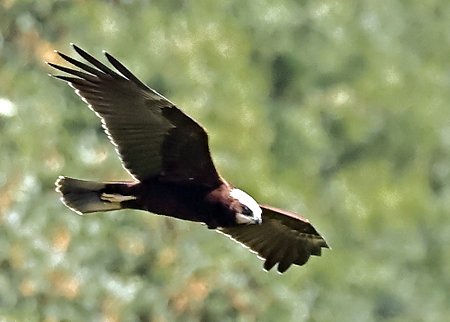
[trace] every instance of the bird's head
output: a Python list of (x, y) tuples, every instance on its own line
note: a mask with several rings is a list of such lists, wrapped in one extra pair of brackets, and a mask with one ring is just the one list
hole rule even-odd
[(235, 188), (230, 191), (230, 196), (235, 199), (236, 202), (233, 203), (233, 209), (235, 213), (236, 224), (262, 224), (262, 216), (261, 218), (262, 211), (257, 202), (249, 195), (243, 191)]

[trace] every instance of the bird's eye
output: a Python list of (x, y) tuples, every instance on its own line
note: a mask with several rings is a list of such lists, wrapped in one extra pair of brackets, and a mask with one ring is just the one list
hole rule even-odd
[(243, 205), (242, 206), (242, 214), (246, 216), (252, 216), (253, 214), (253, 213), (247, 206)]

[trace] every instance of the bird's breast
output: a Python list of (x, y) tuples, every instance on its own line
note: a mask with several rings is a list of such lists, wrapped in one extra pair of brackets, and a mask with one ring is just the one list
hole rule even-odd
[(132, 208), (144, 210), (157, 214), (185, 220), (205, 223), (209, 228), (226, 227), (235, 225), (235, 217), (229, 206), (229, 192), (226, 191), (225, 187), (221, 187), (211, 190), (199, 186), (191, 185), (181, 185), (163, 182), (151, 181), (152, 182), (139, 183), (135, 185), (133, 194), (138, 198), (134, 202)]

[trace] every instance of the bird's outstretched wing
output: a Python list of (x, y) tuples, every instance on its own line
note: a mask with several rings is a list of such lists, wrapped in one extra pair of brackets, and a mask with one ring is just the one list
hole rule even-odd
[(242, 244), (257, 254), (264, 260), (265, 258), (264, 269), (269, 270), (278, 263), (278, 271), (281, 273), (285, 272), (292, 264), (301, 265), (305, 264), (311, 255), (321, 256), (321, 247), (329, 248), (328, 244), (309, 222), (308, 220), (296, 214), (269, 206), (261, 206), (262, 210), (262, 224), (258, 225), (240, 225), (232, 227), (220, 228), (217, 230), (227, 235), (232, 239)]
[(115, 145), (124, 166), (136, 179), (143, 181), (157, 177), (163, 180), (181, 183), (194, 183), (209, 186), (216, 186), (220, 180), (210, 155), (207, 133), (201, 126), (180, 110), (166, 98), (144, 84), (116, 59), (106, 52), (104, 53), (107, 59), (116, 71), (111, 69), (74, 44), (73, 47), (76, 52), (90, 64), (84, 63), (59, 52), (58, 55), (71, 64), (79, 68), (78, 70), (51, 63), (49, 65), (69, 75), (51, 75), (67, 82), (75, 89), (77, 93), (101, 119), (104, 129), (111, 141)]

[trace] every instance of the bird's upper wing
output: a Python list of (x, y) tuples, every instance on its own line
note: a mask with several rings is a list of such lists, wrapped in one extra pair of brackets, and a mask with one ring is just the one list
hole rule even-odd
[(220, 228), (217, 230), (227, 235), (232, 239), (242, 244), (258, 254), (263, 260), (265, 258), (264, 269), (269, 270), (278, 263), (278, 271), (281, 273), (285, 272), (292, 264), (301, 265), (305, 264), (311, 255), (321, 256), (321, 247), (329, 248), (325, 240), (306, 219), (296, 214), (269, 206), (261, 206), (262, 210), (262, 224), (239, 225), (234, 227)]
[(109, 138), (116, 147), (119, 155), (125, 168), (136, 178), (141, 181), (157, 177), (167, 181), (202, 184), (208, 186), (215, 186), (219, 180), (219, 176), (215, 168), (209, 152), (207, 133), (199, 124), (185, 114), (166, 98), (144, 84), (116, 59), (105, 52), (106, 57), (116, 71), (111, 69), (78, 47), (73, 45), (76, 52), (90, 64), (86, 64), (61, 53), (57, 52), (62, 58), (82, 70), (77, 70), (51, 63), (49, 65), (70, 75), (51, 75), (69, 83), (96, 114), (101, 118), (103, 126)]

